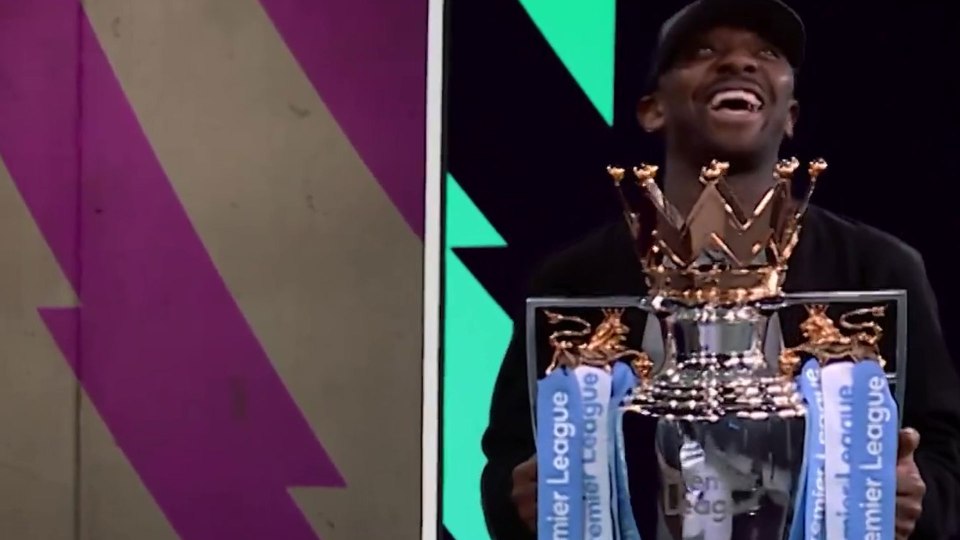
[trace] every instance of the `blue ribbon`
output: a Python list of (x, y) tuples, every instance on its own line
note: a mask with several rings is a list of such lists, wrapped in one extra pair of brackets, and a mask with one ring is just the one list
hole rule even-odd
[(614, 517), (616, 540), (641, 540), (634, 517), (631, 505), (622, 426), (623, 412), (619, 407), (622, 401), (630, 390), (636, 386), (637, 379), (632, 369), (624, 363), (617, 363), (613, 370), (612, 394), (609, 410), (609, 421), (608, 432), (612, 440), (610, 445), (611, 457), (610, 461), (612, 484), (614, 488), (613, 513)]
[(877, 540), (892, 540), (895, 534), (896, 465), (898, 440), (897, 417), (897, 405), (891, 394), (885, 373), (878, 363), (870, 361), (857, 363), (853, 371), (853, 422), (851, 437), (851, 451), (850, 504), (848, 517), (850, 525), (850, 538)]
[(584, 514), (583, 489), (583, 413), (579, 388), (576, 377), (564, 367), (554, 371), (538, 383), (536, 414), (537, 418), (538, 478), (538, 539), (545, 540), (556, 538), (577, 538), (582, 535)]
[(825, 515), (825, 439), (823, 405), (823, 391), (821, 385), (822, 373), (817, 359), (809, 359), (804, 365), (798, 378), (799, 389), (806, 402), (807, 411), (803, 466), (800, 479), (792, 528), (790, 536), (791, 540), (826, 540)]

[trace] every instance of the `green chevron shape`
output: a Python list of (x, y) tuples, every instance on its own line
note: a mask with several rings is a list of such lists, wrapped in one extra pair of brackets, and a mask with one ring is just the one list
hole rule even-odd
[(607, 123), (611, 126), (613, 119), (616, 0), (520, 0), (521, 4), (567, 69)]
[(485, 459), (481, 450), (481, 437), (487, 425), (491, 392), (512, 332), (512, 321), (452, 250), (461, 247), (504, 247), (506, 243), (451, 175), (447, 175), (446, 194), (445, 297), (444, 302), (444, 385), (443, 406), (444, 416), (442, 449), (443, 471), (442, 501), (443, 523), (456, 539), (489, 539), (481, 504), (480, 481)]
[(446, 249), (473, 247), (506, 247), (504, 240), (457, 182), (452, 175), (448, 174), (446, 180), (446, 210), (445, 221)]

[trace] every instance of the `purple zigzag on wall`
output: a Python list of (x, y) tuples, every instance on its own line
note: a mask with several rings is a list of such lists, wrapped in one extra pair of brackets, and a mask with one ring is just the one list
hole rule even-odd
[(279, 32), (335, 119), (362, 159), (415, 233), (422, 238), (424, 225), (427, 20), (428, 0), (260, 0)]
[(114, 438), (178, 534), (185, 540), (316, 539), (316, 535), (286, 489), (295, 486), (344, 486), (344, 482), (279, 377), (217, 271), (154, 154), (77, 0), (33, 0), (6, 4), (0, 23), (0, 153), (36, 222), (79, 297), (81, 307), (42, 310), (44, 320)]

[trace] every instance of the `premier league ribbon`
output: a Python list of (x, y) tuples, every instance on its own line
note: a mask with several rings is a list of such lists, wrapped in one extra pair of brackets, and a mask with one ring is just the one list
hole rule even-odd
[[(555, 370), (538, 383), (537, 412), (538, 480), (538, 537), (542, 539), (579, 538), (594, 540), (615, 540), (614, 495), (615, 480), (611, 476), (611, 468), (617, 461), (612, 459), (615, 447), (612, 428), (613, 378), (609, 371), (602, 368), (581, 365), (574, 368), (564, 367)], [(632, 381), (621, 374), (618, 378), (617, 391), (625, 393)]]
[(631, 505), (623, 435), (623, 411), (619, 408), (622, 401), (637, 382), (636, 376), (631, 368), (623, 362), (619, 362), (614, 365), (613, 374), (612, 392), (608, 415), (610, 423), (608, 429), (611, 436), (610, 453), (610, 467), (614, 499), (612, 506), (616, 540), (641, 540), (634, 517)]
[(805, 365), (801, 375), (800, 386), (808, 406), (808, 420), (803, 498), (804, 528), (802, 537), (806, 540), (844, 540), (851, 539), (890, 540), (894, 538), (896, 486), (897, 408), (881, 366), (875, 361), (834, 362), (821, 369), (811, 360)]
[(850, 467), (851, 467), (850, 492), (851, 503), (848, 515), (850, 522), (850, 538), (874, 540), (894, 539), (895, 527), (896, 467), (898, 437), (897, 406), (891, 394), (885, 374), (879, 364), (872, 362), (862, 362), (854, 365), (852, 394), (854, 406), (852, 426)]
[(579, 381), (583, 416), (583, 493), (585, 498), (583, 540), (613, 540), (614, 536), (613, 516), (611, 511), (612, 489), (609, 473), (608, 431), (609, 422), (608, 413), (612, 387), (612, 376), (606, 369), (582, 365), (572, 371)]
[(827, 540), (852, 538), (850, 534), (848, 516), (850, 509), (849, 495), (851, 470), (850, 465), (854, 408), (853, 395), (853, 362), (835, 362), (821, 369), (824, 398), (825, 456), (825, 484), (826, 488), (825, 517)]
[(798, 378), (798, 384), (807, 406), (804, 469), (801, 476), (791, 540), (826, 540), (825, 517), (826, 490), (825, 485), (825, 445), (826, 439), (823, 409), (824, 405), (823, 391), (821, 385), (821, 370), (817, 360), (811, 359), (806, 361)]
[(557, 538), (578, 538), (584, 526), (583, 475), (584, 470), (583, 449), (584, 417), (578, 380), (567, 367), (562, 367), (555, 370), (538, 383), (536, 414), (537, 418), (538, 480), (538, 538), (542, 540)]

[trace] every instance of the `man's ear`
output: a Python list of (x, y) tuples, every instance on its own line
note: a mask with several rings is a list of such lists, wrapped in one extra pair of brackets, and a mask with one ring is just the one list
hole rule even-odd
[(651, 94), (643, 97), (638, 101), (637, 110), (637, 118), (640, 125), (646, 132), (651, 133), (656, 132), (663, 128), (665, 120), (662, 108), (656, 96)]
[(794, 135), (795, 127), (799, 117), (799, 105), (798, 101), (794, 99), (791, 102), (789, 107), (788, 114), (784, 130), (785, 135), (788, 139), (792, 139)]

